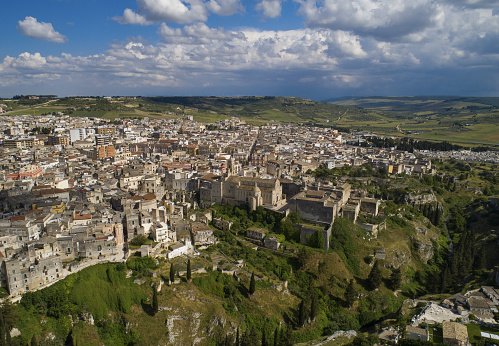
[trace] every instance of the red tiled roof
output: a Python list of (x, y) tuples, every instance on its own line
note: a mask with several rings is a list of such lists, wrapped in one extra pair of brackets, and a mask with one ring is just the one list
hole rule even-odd
[(91, 219), (91, 214), (83, 214), (81, 215), (77, 214), (76, 216), (75, 214), (74, 220), (86, 220)]
[(26, 211), (26, 215), (28, 215), (34, 213), (41, 213), (42, 211), (42, 209), (35, 209), (31, 210), (27, 212)]
[(155, 194), (151, 193), (149, 193), (143, 196), (143, 198), (147, 200), (155, 200), (156, 198)]

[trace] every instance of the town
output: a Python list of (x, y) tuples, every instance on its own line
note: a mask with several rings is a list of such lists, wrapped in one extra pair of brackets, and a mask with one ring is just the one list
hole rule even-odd
[[(0, 281), (12, 302), (19, 301), (25, 293), (43, 289), (76, 272), (99, 263), (122, 262), (137, 254), (170, 260), (180, 256), (193, 256), (218, 242), (213, 229), (229, 233), (234, 222), (214, 214), (213, 205), (246, 206), (250, 211), (261, 210), (283, 216), (298, 215), (301, 221), (295, 224), (299, 233), (299, 242), (329, 250), (332, 228), (337, 217), (346, 218), (365, 231), (367, 239), (374, 239), (387, 227), (383, 205), (390, 198), (375, 193), (364, 187), (372, 183), (397, 185), (402, 176), (443, 177), (431, 161), (452, 159), (462, 162), (499, 164), (499, 154), (493, 151), (477, 152), (466, 150), (445, 152), (424, 150), (404, 151), (393, 148), (377, 148), (369, 145), (372, 133), (343, 133), (333, 128), (282, 123), (269, 123), (263, 126), (251, 125), (235, 117), (209, 124), (196, 122), (189, 116), (166, 120), (149, 118), (139, 119), (118, 118), (114, 120), (50, 115), (27, 115), (1, 118), (0, 177), (1, 210), (0, 229)], [(429, 341), (432, 328), (429, 323), (442, 323), (444, 343), (462, 345), (469, 344), (466, 327), (456, 321), (476, 320), (487, 326), (498, 326), (493, 314), (498, 313), (499, 291), (491, 286), (484, 286), (479, 289), (451, 296), (441, 302), (425, 301), (425, 307), (405, 330), (405, 337)], [(246, 230), (244, 240), (250, 247), (294, 253), (281, 245), (282, 239), (265, 228), (251, 227)], [(370, 173), (353, 178), (354, 182), (340, 179), (326, 181), (318, 178), (321, 171), (345, 168), (364, 170)], [(415, 206), (437, 201), (431, 193), (411, 194), (409, 203)], [(403, 332), (388, 328), (380, 333), (380, 340), (396, 344)], [(379, 248), (372, 257), (383, 260), (389, 253)], [(431, 241), (427, 239), (418, 242), (421, 249), (432, 246)], [(499, 286), (499, 271), (495, 270), (494, 282)], [(499, 337), (491, 332), (490, 341)]]

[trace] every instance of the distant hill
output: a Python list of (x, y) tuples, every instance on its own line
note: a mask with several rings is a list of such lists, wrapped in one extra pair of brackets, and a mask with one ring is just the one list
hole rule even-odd
[(179, 118), (183, 115), (192, 116), (195, 121), (211, 123), (233, 117), (237, 117), (251, 124), (260, 125), (283, 122), (320, 126), (331, 126), (341, 131), (358, 130), (393, 136), (408, 136), (428, 140), (447, 141), (463, 145), (499, 145), (499, 97), (423, 96), (408, 96), (347, 98), (335, 99), (331, 102), (317, 102), (306, 99), (293, 97), (254, 96), (240, 97), (212, 97), (128, 97), (116, 98), (74, 97), (49, 100), (40, 104), (27, 105), (19, 100), (7, 100), (6, 115), (68, 114), (72, 116), (100, 117), (113, 120), (117, 118), (143, 118), (168, 119)]
[(451, 96), (375, 96), (371, 97), (352, 98), (336, 99), (331, 99), (324, 101), (330, 103), (347, 106), (355, 106), (359, 107), (386, 111), (405, 112), (438, 111), (456, 109), (487, 109), (499, 107), (499, 97), (473, 97)]
[(315, 123), (328, 122), (332, 122), (345, 112), (349, 113), (362, 114), (362, 110), (351, 107), (323, 102), (317, 102), (302, 98), (265, 96), (263, 97), (154, 97), (144, 98), (148, 105), (144, 105), (144, 107), (166, 107), (174, 105), (182, 107), (181, 110), (188, 114), (192, 114), (196, 120), (210, 122), (233, 116), (235, 116), (254, 124), (263, 124), (271, 121), (280, 122)]
[(352, 107), (357, 107), (367, 115), (360, 118), (351, 111), (335, 121), (333, 125), (336, 126), (397, 136), (407, 136), (424, 139), (435, 140), (444, 140), (460, 144), (481, 145), (488, 144), (499, 145), (499, 97), (430, 96), (374, 96), (344, 99), (332, 99), (325, 101), (337, 105)]

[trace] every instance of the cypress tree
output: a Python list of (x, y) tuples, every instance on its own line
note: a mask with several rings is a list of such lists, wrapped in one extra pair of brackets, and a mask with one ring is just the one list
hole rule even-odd
[(0, 346), (4, 346), (5, 344), (5, 326), (3, 314), (0, 313)]
[(318, 313), (319, 306), (318, 305), (318, 298), (316, 293), (314, 291), (312, 295), (310, 314), (310, 320), (313, 321), (317, 317)]
[(441, 292), (447, 292), (447, 291), (452, 284), (452, 279), (449, 267), (447, 267), (442, 271), (441, 286), (440, 284)]
[(152, 306), (154, 314), (156, 314), (159, 310), (158, 298), (157, 294), (157, 290), (154, 286), (153, 290), (152, 305)]
[(486, 269), (486, 253), (484, 247), (483, 246), (480, 252), (474, 263), (474, 268), (475, 270), (482, 269)]
[(433, 205), (430, 205), (430, 206), (427, 218), (428, 218), (431, 223), (435, 222), (434, 221), (434, 218), (435, 210)]
[(390, 285), (391, 287), (394, 291), (399, 289), (402, 283), (402, 273), (400, 268), (398, 268), (393, 270), (391, 275), (390, 278)]
[(433, 222), (436, 227), (439, 224), (441, 215), (439, 205), (437, 204), (434, 216), (434, 222)]
[(37, 341), (36, 336), (34, 333), (33, 335), (30, 342), (30, 346), (38, 346), (38, 342)]
[(170, 281), (170, 284), (173, 284), (175, 279), (175, 268), (173, 263), (170, 268), (170, 273), (169, 277)]
[(378, 261), (376, 261), (368, 277), (368, 283), (371, 289), (373, 290), (380, 287), (382, 282), (382, 275), (380, 266)]
[(191, 263), (190, 258), (187, 263), (187, 272), (186, 276), (188, 281), (191, 281)]
[(253, 272), (252, 274), (249, 287), (249, 291), (250, 295), (254, 294), (254, 293), (256, 289), (256, 287), (255, 276)]
[(305, 311), (305, 304), (303, 299), (300, 304), (299, 309), (298, 323), (299, 327), (303, 326), (305, 323), (306, 314)]
[(349, 284), (346, 289), (345, 294), (345, 299), (350, 308), (353, 304), (355, 301), (356, 292), (353, 278), (352, 280), (350, 280)]

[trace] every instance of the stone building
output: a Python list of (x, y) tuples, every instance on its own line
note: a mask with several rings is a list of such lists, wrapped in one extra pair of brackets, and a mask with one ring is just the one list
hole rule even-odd
[(264, 206), (275, 207), (283, 204), (282, 188), (279, 179), (267, 179), (251, 177), (231, 176), (225, 178), (209, 174), (201, 178), (200, 187), (200, 199), (207, 200), (222, 204), (237, 205), (248, 204), (252, 210), (260, 206)]
[(30, 261), (29, 252), (23, 252), (4, 261), (2, 270), (6, 273), (7, 288), (12, 298), (23, 294), (29, 291), (34, 291), (59, 280), (62, 276), (62, 265), (61, 258), (57, 256), (53, 256), (46, 258), (42, 258), (35, 261)]
[(463, 346), (467, 346), (469, 343), (467, 326), (454, 322), (443, 321), (442, 325), (443, 329), (443, 343), (449, 345)]
[(288, 201), (290, 212), (296, 212), (302, 219), (315, 222), (325, 223), (329, 224), (333, 222), (341, 205), (339, 199), (334, 194), (323, 191), (308, 190), (308, 191), (301, 192), (289, 200)]
[(204, 224), (200, 223), (195, 223), (191, 225), (191, 232), (193, 243), (193, 245), (199, 246), (200, 245), (211, 245), (215, 243), (215, 238), (213, 232), (213, 230), (208, 226)]

